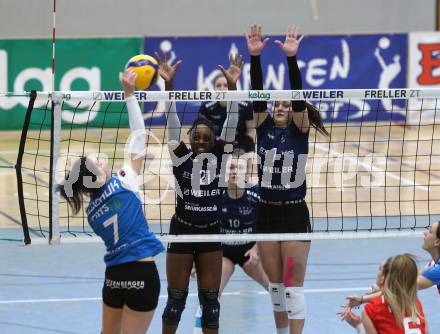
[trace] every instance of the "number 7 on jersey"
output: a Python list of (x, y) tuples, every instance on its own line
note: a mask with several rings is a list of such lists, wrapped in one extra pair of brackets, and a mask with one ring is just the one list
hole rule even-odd
[(103, 224), (104, 227), (109, 227), (107, 226), (113, 225), (114, 235), (114, 244), (116, 244), (117, 243), (119, 238), (118, 231), (118, 223), (117, 214), (116, 214), (107, 219)]

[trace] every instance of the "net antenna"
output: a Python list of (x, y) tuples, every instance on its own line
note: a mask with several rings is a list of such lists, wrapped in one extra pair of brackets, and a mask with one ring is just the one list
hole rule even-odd
[(319, 20), (318, 5), (317, 0), (309, 0), (312, 14), (312, 18), (314, 21), (318, 21)]
[(51, 65), (52, 71), (52, 92), (56, 91), (55, 90), (55, 60), (56, 40), (56, 0), (53, 0), (53, 18), (52, 37), (52, 67)]
[(62, 100), (62, 96), (60, 93), (56, 93), (55, 88), (56, 42), (56, 0), (53, 0), (53, 16), (52, 39), (52, 86), (51, 117), (51, 130), (50, 154), (49, 197), (49, 244), (56, 244), (60, 243), (60, 230), (58, 222), (59, 220), (59, 202), (57, 196), (57, 184), (55, 176), (56, 174), (56, 165), (58, 161), (60, 153), (59, 146), (60, 142), (61, 124)]

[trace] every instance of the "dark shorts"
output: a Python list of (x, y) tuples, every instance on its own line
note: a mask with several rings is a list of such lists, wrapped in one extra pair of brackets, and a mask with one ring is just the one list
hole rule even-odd
[(306, 233), (311, 232), (311, 228), (309, 212), (307, 205), (305, 201), (298, 202), (300, 203), (286, 204), (281, 204), (283, 205), (264, 203), (260, 202), (259, 207), (259, 214), (256, 229), (257, 233)]
[[(209, 252), (218, 251), (222, 250), (222, 244), (219, 242), (193, 242), (189, 243), (168, 243), (167, 253), (189, 254), (193, 254)], [(202, 228), (195, 226), (191, 226), (178, 221), (174, 216), (171, 221), (169, 234), (179, 235), (180, 234), (220, 234), (220, 221), (212, 226)]]
[(243, 268), (243, 264), (250, 258), (247, 256), (245, 256), (245, 253), (255, 245), (255, 242), (251, 242), (244, 245), (224, 245), (223, 243), (223, 257), (227, 258), (228, 259), (235, 265), (239, 265)]
[(154, 310), (158, 304), (160, 289), (160, 281), (158, 272), (155, 264), (152, 260), (148, 262), (131, 262), (119, 265), (111, 266), (106, 268), (104, 285), (102, 291), (102, 296), (104, 304), (113, 308), (121, 308), (125, 305), (134, 311), (143, 312)]

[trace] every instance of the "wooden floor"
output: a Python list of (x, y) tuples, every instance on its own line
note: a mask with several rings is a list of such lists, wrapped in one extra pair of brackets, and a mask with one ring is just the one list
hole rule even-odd
[[(328, 128), (332, 135), (328, 139), (311, 131), (307, 172), (308, 192), (307, 199), (312, 216), (318, 218), (407, 216), (440, 214), (440, 125), (425, 125), (405, 127), (392, 123), (334, 124)], [(174, 180), (171, 173), (168, 149), (164, 142), (165, 128), (152, 128), (148, 140), (147, 159), (143, 176), (143, 197), (149, 222), (167, 221), (174, 211)], [(23, 159), (23, 180), (29, 224), (32, 228), (47, 228), (48, 214), (50, 132), (29, 131)], [(62, 130), (61, 155), (58, 166), (57, 180), (62, 181), (67, 160), (66, 156), (89, 154), (99, 152), (106, 155), (115, 172), (123, 163), (124, 147), (128, 134), (127, 129)], [(0, 227), (16, 226), (20, 221), (15, 170), (8, 168), (0, 168)], [(17, 158), (20, 132), (2, 132), (0, 136), (0, 165), (14, 165)], [(83, 216), (67, 219), (68, 213), (65, 204), (61, 203), (60, 208), (61, 224), (80, 229), (87, 224)], [(183, 129), (183, 138), (187, 138)]]

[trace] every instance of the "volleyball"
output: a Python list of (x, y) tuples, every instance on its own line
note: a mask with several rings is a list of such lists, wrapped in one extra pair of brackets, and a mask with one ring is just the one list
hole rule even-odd
[(146, 90), (155, 83), (158, 77), (158, 73), (159, 65), (156, 59), (148, 55), (140, 54), (142, 55), (137, 55), (129, 59), (127, 63), (126, 68), (130, 68), (137, 73), (137, 77), (135, 83), (136, 89), (141, 90)]

